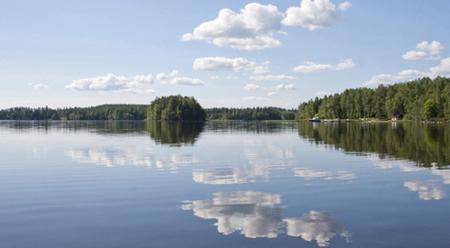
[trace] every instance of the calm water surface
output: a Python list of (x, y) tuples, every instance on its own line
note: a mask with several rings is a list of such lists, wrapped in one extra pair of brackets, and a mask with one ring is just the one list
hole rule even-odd
[(450, 247), (450, 170), (446, 169), (450, 162), (450, 129), (449, 125), (383, 124), (338, 124), (223, 122), (210, 122), (205, 125), (171, 124), (132, 122), (75, 122), (61, 123), (1, 122), (0, 127), (0, 248), (56, 247), (310, 247)]

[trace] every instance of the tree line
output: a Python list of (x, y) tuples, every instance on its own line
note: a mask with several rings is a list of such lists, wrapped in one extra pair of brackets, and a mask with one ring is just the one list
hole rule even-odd
[(348, 89), (341, 93), (313, 99), (300, 104), (297, 110), (292, 110), (274, 107), (236, 108), (214, 108), (204, 109), (194, 98), (177, 95), (157, 98), (149, 105), (115, 104), (81, 108), (76, 107), (70, 108), (52, 109), (47, 107), (41, 108), (32, 108), (20, 107), (0, 110), (0, 120), (146, 120), (161, 120), (178, 121), (183, 120), (192, 121), (215, 120), (282, 120), (307, 119), (317, 116), (328, 119), (358, 119), (365, 118), (388, 119), (395, 118), (399, 119), (418, 120), (443, 119), (450, 120), (450, 78), (437, 77), (433, 80), (429, 78), (425, 78), (405, 83), (394, 84), (387, 86), (381, 85), (376, 88), (366, 88)]
[(313, 99), (299, 105), (297, 116), (300, 119), (307, 119), (317, 116), (322, 118), (339, 119), (354, 119), (367, 118), (388, 119), (392, 118), (414, 120), (425, 120), (437, 118), (446, 119), (450, 119), (450, 78), (437, 77), (433, 80), (429, 78), (424, 78), (404, 83), (395, 84), (387, 86), (381, 85), (374, 89), (368, 88), (348, 89), (341, 93)]
[(79, 107), (52, 109), (47, 107), (39, 108), (35, 108), (19, 107), (2, 110), (0, 110), (0, 119), (3, 120), (145, 120), (146, 117), (147, 105), (110, 104), (112, 105), (102, 105), (91, 107)]
[(295, 110), (290, 110), (281, 108), (273, 107), (256, 107), (254, 108), (214, 108), (206, 109), (206, 119), (211, 120), (295, 120)]

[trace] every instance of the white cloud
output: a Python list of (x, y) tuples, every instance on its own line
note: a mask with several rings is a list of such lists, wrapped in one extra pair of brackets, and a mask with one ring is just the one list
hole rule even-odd
[(332, 24), (340, 17), (341, 13), (347, 10), (351, 7), (351, 3), (347, 2), (343, 2), (337, 6), (329, 0), (303, 0), (300, 2), (300, 6), (290, 7), (287, 9), (285, 18), (282, 20), (282, 24), (289, 26), (299, 26), (310, 30), (314, 30), (326, 27)]
[(281, 27), (281, 22), (283, 15), (275, 5), (264, 5), (257, 3), (249, 3), (239, 12), (235, 12), (230, 9), (224, 9), (220, 10), (217, 17), (213, 20), (201, 23), (192, 32), (182, 35), (181, 39), (185, 41), (196, 40), (205, 40), (210, 42), (219, 47), (229, 47), (244, 50), (258, 50), (268, 48), (273, 48), (278, 46), (282, 43), (273, 37), (274, 32), (278, 31)]
[(73, 80), (71, 84), (67, 85), (66, 88), (78, 90), (106, 91), (120, 91), (133, 90), (145, 88), (145, 85), (150, 84), (154, 82), (154, 78), (151, 74), (145, 75), (139, 75), (130, 77), (122, 76), (118, 76), (110, 73), (106, 75), (88, 78)]
[(243, 50), (258, 50), (277, 47), (281, 45), (280, 41), (273, 36), (277, 33), (282, 34), (286, 34), (286, 32), (281, 30), (282, 25), (291, 26), (298, 26), (312, 30), (329, 26), (333, 23), (347, 10), (352, 6), (351, 3), (346, 1), (341, 3), (337, 6), (329, 0), (302, 0), (299, 6), (289, 7), (285, 13), (279, 11), (277, 7), (271, 4), (266, 5), (258, 3), (250, 3), (245, 6), (238, 12), (225, 8), (219, 11), (216, 18), (212, 20), (204, 22), (194, 28), (192, 32), (183, 34), (180, 39), (184, 41), (201, 40), (207, 41), (219, 47), (228, 47)]
[(446, 197), (446, 193), (442, 190), (442, 188), (436, 185), (430, 183), (426, 183), (418, 181), (408, 181), (404, 183), (404, 186), (410, 190), (410, 191), (417, 192), (420, 200), (440, 200), (445, 198)]
[(256, 84), (248, 83), (250, 84), (246, 84), (244, 87), (245, 90), (256, 90), (261, 89), (261, 86)]
[(305, 214), (300, 218), (287, 218), (283, 220), (286, 224), (287, 231), (287, 235), (294, 237), (299, 237), (303, 239), (308, 242), (315, 241), (319, 247), (328, 247), (330, 244), (330, 240), (337, 235), (338, 235), (344, 238), (349, 242), (351, 235), (345, 228), (344, 226), (332, 218), (328, 214), (321, 212), (313, 210)]
[(255, 75), (250, 77), (251, 80), (260, 81), (281, 81), (294, 80), (297, 78), (292, 76), (282, 74), (274, 75), (266, 74), (268, 75)]
[(443, 48), (443, 46), (440, 42), (436, 41), (432, 41), (430, 42), (426, 41), (422, 41), (416, 45), (416, 50), (411, 50), (402, 55), (402, 58), (406, 60), (413, 60), (434, 59), (438, 59), (441, 52)]
[(332, 92), (324, 91), (318, 91), (320, 92), (316, 92), (315, 96), (322, 97), (330, 95), (334, 95), (333, 94)]
[(30, 83), (29, 86), (30, 86), (35, 90), (43, 90), (48, 88), (48, 85), (47, 84), (39, 83)]
[(254, 96), (245, 96), (243, 99), (246, 101), (266, 101), (270, 100), (270, 99), (266, 97)]
[(170, 73), (161, 73), (157, 74), (155, 78), (156, 80), (154, 81), (159, 82), (165, 84), (186, 85), (192, 85), (194, 86), (199, 85), (203, 85), (203, 81), (199, 79), (183, 76), (179, 76), (179, 72), (175, 70)]
[(326, 70), (330, 70), (334, 67), (330, 64), (318, 64), (314, 62), (310, 61), (307, 61), (302, 64), (302, 65), (297, 66), (292, 70), (295, 72), (305, 73), (322, 71)]
[(199, 79), (181, 76), (179, 76), (177, 71), (174, 70), (170, 73), (160, 73), (155, 76), (151, 74), (130, 76), (120, 76), (109, 73), (108, 75), (73, 80), (66, 88), (85, 91), (119, 91), (142, 92), (151, 92), (153, 91), (147, 87), (156, 82), (167, 84), (194, 85), (201, 85), (204, 83)]
[(270, 96), (275, 96), (280, 95), (280, 93), (276, 91), (270, 91), (272, 92), (268, 92), (267, 95), (267, 96), (272, 97)]
[(348, 9), (353, 6), (352, 5), (350, 2), (346, 1), (339, 4), (339, 9), (343, 11), (349, 10)]
[(246, 70), (251, 71), (254, 73), (264, 73), (268, 72), (268, 62), (261, 63), (257, 63), (241, 57), (234, 58), (220, 57), (202, 57), (200, 58), (196, 58), (193, 63), (193, 69), (196, 70), (219, 71), (239, 71)]
[(187, 77), (175, 77), (171, 79), (165, 82), (169, 84), (182, 85), (190, 85), (192, 86), (203, 85), (203, 81), (199, 79), (195, 78)]
[(280, 91), (290, 91), (295, 90), (295, 88), (293, 84), (279, 84), (275, 86), (275, 90)]
[(376, 86), (379, 84), (389, 84), (408, 81), (414, 80), (425, 77), (450, 76), (450, 57), (441, 59), (439, 64), (435, 66), (430, 68), (429, 71), (422, 71), (411, 69), (403, 70), (396, 74), (379, 74), (371, 77), (365, 84), (367, 86)]
[(396, 74), (379, 74), (372, 77), (364, 84), (367, 86), (376, 86), (379, 84), (391, 84), (395, 83), (408, 81), (413, 80), (424, 77), (430, 76), (430, 74), (429, 73), (416, 70), (409, 69), (407, 70), (403, 70)]
[(350, 69), (354, 67), (355, 67), (355, 65), (352, 59), (347, 58), (342, 60), (336, 65), (334, 67), (335, 70), (341, 70)]
[(442, 59), (438, 65), (430, 68), (431, 73), (435, 76), (439, 76), (437, 75), (444, 76), (450, 76), (450, 57), (447, 58), (443, 59)]
[(354, 67), (355, 67), (355, 65), (352, 59), (347, 58), (342, 60), (338, 63), (336, 65), (330, 64), (321, 64), (310, 61), (306, 61), (301, 65), (296, 66), (293, 70), (294, 72), (305, 73), (317, 72), (321, 71), (332, 70), (341, 70), (350, 69)]

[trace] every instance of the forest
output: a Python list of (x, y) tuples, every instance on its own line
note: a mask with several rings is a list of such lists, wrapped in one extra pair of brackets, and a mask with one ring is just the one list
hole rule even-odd
[(341, 93), (313, 99), (299, 105), (297, 115), (298, 119), (307, 119), (317, 116), (321, 118), (338, 119), (358, 119), (363, 118), (390, 119), (394, 118), (411, 120), (450, 119), (450, 78), (437, 77), (433, 80), (429, 78), (424, 78), (404, 83), (400, 83), (387, 86), (381, 85), (374, 89), (368, 88), (348, 89)]
[(438, 77), (434, 79), (424, 78), (409, 82), (390, 85), (381, 85), (376, 88), (366, 88), (348, 89), (343, 92), (314, 99), (300, 104), (297, 111), (275, 107), (233, 108), (215, 108), (203, 109), (193, 97), (176, 96), (158, 97), (149, 105), (121, 104), (110, 104), (91, 107), (79, 107), (52, 109), (47, 107), (37, 108), (18, 107), (0, 110), (0, 120), (146, 120), (168, 120), (172, 121), (187, 120), (192, 121), (215, 120), (284, 120), (307, 119), (317, 116), (324, 119), (362, 119), (371, 118), (385, 120), (393, 118), (411, 120), (450, 120), (450, 78)]
[(102, 105), (91, 107), (76, 107), (70, 108), (52, 109), (47, 107), (39, 108), (35, 108), (19, 107), (2, 110), (0, 110), (0, 120), (144, 120), (146, 117), (147, 105), (109, 104), (111, 105)]
[(255, 108), (214, 108), (206, 109), (206, 118), (209, 120), (295, 120), (295, 110), (289, 110), (281, 108), (273, 107), (257, 107)]
[(152, 102), (148, 108), (147, 115), (147, 120), (153, 120), (176, 121), (204, 121), (206, 117), (205, 111), (197, 101), (193, 97), (189, 97), (178, 95), (176, 96), (158, 97)]

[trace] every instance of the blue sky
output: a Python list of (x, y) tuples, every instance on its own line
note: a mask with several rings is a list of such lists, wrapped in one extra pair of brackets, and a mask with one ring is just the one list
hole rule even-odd
[(87, 106), (108, 103), (148, 103), (157, 96), (176, 94), (195, 96), (203, 106), (268, 106), (297, 107), (300, 102), (322, 94), (339, 92), (347, 88), (368, 86), (373, 87), (380, 83), (392, 83), (424, 76), (450, 75), (450, 35), (449, 1), (351, 1), (318, 0), (272, 1), (102, 1), (0, 1), (0, 108), (16, 106)]

